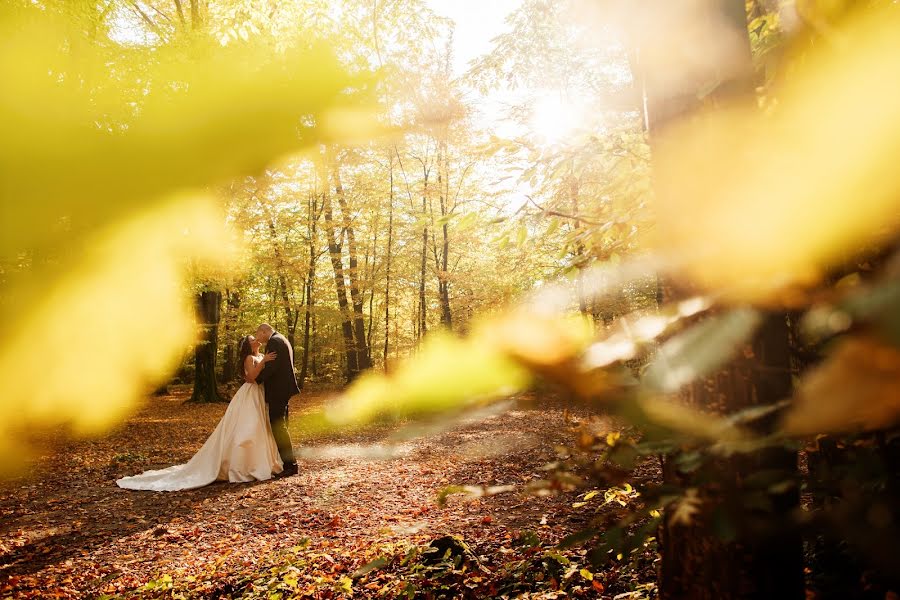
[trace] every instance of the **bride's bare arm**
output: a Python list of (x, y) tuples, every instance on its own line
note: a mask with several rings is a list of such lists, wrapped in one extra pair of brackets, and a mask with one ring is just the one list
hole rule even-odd
[(245, 381), (249, 383), (255, 383), (257, 377), (264, 367), (265, 363), (273, 361), (278, 355), (274, 352), (270, 352), (264, 356), (263, 360), (256, 362), (254, 361), (252, 356), (246, 356), (244, 364)]

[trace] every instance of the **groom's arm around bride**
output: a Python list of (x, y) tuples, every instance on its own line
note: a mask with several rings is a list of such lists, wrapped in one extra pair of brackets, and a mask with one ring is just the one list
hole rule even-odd
[(274, 331), (268, 324), (262, 324), (257, 331), (257, 337), (266, 340), (266, 352), (277, 352), (277, 357), (274, 361), (267, 363), (261, 373), (257, 376), (256, 381), (265, 384), (265, 396), (274, 437), (287, 473), (296, 472), (296, 465), (291, 442), (287, 427), (289, 399), (300, 391), (294, 374), (293, 359), (293, 350), (285, 337)]

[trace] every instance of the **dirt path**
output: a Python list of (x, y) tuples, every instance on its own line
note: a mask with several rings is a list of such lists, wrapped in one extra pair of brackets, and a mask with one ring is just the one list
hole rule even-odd
[[(60, 442), (34, 462), (30, 477), (4, 483), (0, 492), (0, 597), (46, 596), (51, 589), (60, 597), (126, 593), (167, 575), (176, 578), (228, 576), (260, 567), (271, 554), (302, 546), (330, 576), (351, 572), (382, 550), (406, 543), (419, 543), (444, 533), (459, 534), (482, 552), (507, 542), (522, 529), (534, 529), (550, 540), (572, 531), (571, 511), (565, 511), (574, 494), (545, 497), (505, 494), (467, 501), (454, 495), (443, 509), (434, 503), (439, 490), (450, 484), (522, 486), (542, 476), (541, 467), (554, 456), (554, 447), (570, 439), (563, 410), (520, 403), (483, 419), (461, 421), (442, 431), (375, 428), (346, 437), (336, 436), (301, 449), (301, 472), (298, 476), (251, 484), (218, 483), (198, 490), (174, 493), (133, 492), (118, 489), (113, 482), (119, 476), (186, 461), (201, 444), (223, 412), (225, 405), (201, 406), (183, 404), (185, 392), (153, 399), (119, 430), (100, 440)], [(295, 416), (323, 402), (321, 394), (296, 399), (290, 410)], [(299, 420), (295, 419), (292, 435), (299, 437)]]

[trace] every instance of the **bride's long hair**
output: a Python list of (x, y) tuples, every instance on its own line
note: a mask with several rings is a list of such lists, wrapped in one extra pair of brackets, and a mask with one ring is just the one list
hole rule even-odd
[(250, 341), (251, 335), (244, 335), (239, 342), (239, 357), (238, 368), (241, 370), (236, 374), (238, 379), (243, 380), (245, 375), (245, 361), (246, 357), (251, 355), (253, 352)]

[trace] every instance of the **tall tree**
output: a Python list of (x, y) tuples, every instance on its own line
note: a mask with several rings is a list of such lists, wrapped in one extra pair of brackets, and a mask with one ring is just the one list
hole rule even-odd
[(335, 287), (338, 305), (341, 317), (341, 324), (346, 360), (345, 378), (348, 383), (356, 378), (360, 372), (357, 349), (354, 338), (354, 327), (347, 292), (347, 288), (342, 257), (342, 245), (343, 229), (339, 239), (332, 204), (330, 190), (327, 157), (323, 148), (318, 161), (320, 173), (320, 179), (323, 183), (323, 213), (325, 221), (326, 240), (334, 275)]
[[(796, 452), (774, 448), (737, 458), (712, 461), (702, 480), (694, 473), (681, 470), (675, 461), (668, 462), (663, 470), (667, 479), (682, 486), (700, 488), (705, 508), (692, 526), (685, 525), (673, 511), (667, 511), (659, 535), (662, 559), (658, 576), (661, 599), (729, 599), (803, 598), (802, 544), (796, 529), (784, 526), (799, 504)], [(708, 91), (710, 81), (717, 81), (714, 92), (705, 97), (706, 110), (727, 97), (752, 94), (753, 84), (747, 77), (752, 68), (744, 0), (716, 0), (689, 18), (715, 24), (704, 43), (731, 50), (726, 76), (710, 62), (705, 69), (692, 65), (695, 71), (673, 76), (670, 56), (683, 56), (684, 44), (692, 44), (677, 27), (653, 27), (654, 32), (667, 31), (670, 37), (646, 37), (642, 35), (651, 24), (642, 22), (631, 29), (640, 42), (641, 74), (635, 78), (644, 82), (651, 149), (670, 123), (700, 108), (703, 89)], [(731, 364), (712, 377), (690, 386), (682, 399), (705, 410), (731, 413), (748, 407), (773, 405), (792, 394), (788, 324), (784, 313), (769, 314), (754, 339)], [(795, 485), (768, 492), (771, 513), (740, 521), (729, 510), (726, 494), (738, 495), (747, 477), (763, 470), (776, 470)], [(736, 538), (717, 533), (712, 525), (716, 519), (732, 520)], [(659, 202), (672, 202), (664, 183), (660, 187)], [(661, 296), (663, 302), (671, 298), (672, 291), (663, 282)], [(652, 19), (665, 19), (665, 13), (648, 15)], [(772, 427), (773, 422), (762, 422), (760, 428)]]
[(318, 222), (323, 209), (323, 203), (317, 202), (318, 195), (314, 189), (307, 194), (307, 239), (309, 260), (304, 285), (305, 306), (304, 311), (303, 348), (300, 373), (298, 377), (298, 384), (302, 390), (306, 381), (310, 363), (310, 355), (313, 349), (312, 344), (313, 333), (312, 329), (315, 303), (315, 284), (316, 266), (321, 253), (319, 249), (318, 232)]
[(340, 207), (342, 219), (342, 231), (347, 240), (348, 270), (347, 270), (352, 308), (353, 333), (357, 367), (361, 371), (371, 368), (371, 362), (363, 311), (363, 293), (361, 289), (358, 253), (354, 225), (341, 177), (340, 165), (336, 156), (331, 155), (330, 159), (331, 173), (335, 193)]

